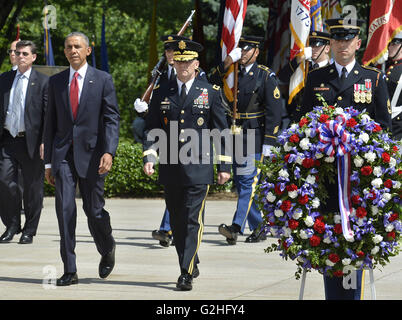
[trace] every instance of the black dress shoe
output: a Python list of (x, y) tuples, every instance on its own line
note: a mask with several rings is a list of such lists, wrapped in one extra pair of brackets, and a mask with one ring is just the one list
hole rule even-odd
[(153, 229), (152, 234), (153, 239), (158, 240), (159, 240), (160, 245), (164, 247), (169, 247), (172, 241), (172, 237), (171, 233), (168, 232), (163, 230), (154, 230)]
[(113, 247), (111, 251), (107, 254), (103, 256), (102, 257), (99, 266), (99, 274), (100, 278), (106, 278), (112, 271), (114, 267), (115, 263), (115, 250), (116, 246), (114, 242), (113, 244)]
[(65, 273), (61, 278), (57, 279), (56, 284), (58, 286), (68, 286), (74, 284), (78, 284), (78, 278), (77, 273)]
[(33, 241), (33, 237), (32, 235), (23, 233), (21, 237), (20, 236), (19, 244), (31, 244)]
[(200, 274), (198, 267), (195, 267), (193, 271), (192, 276), (194, 279), (198, 277)]
[(254, 230), (251, 235), (246, 238), (245, 242), (250, 243), (254, 243), (262, 241), (267, 239), (266, 235), (262, 232), (258, 232), (257, 230)]
[(235, 245), (237, 241), (237, 239), (239, 232), (236, 227), (232, 225), (228, 226), (225, 224), (221, 224), (218, 228), (219, 233), (226, 237), (227, 239), (228, 244), (233, 245)]
[(184, 273), (186, 274), (181, 274), (177, 281), (176, 288), (177, 288), (182, 291), (188, 291), (192, 290), (192, 284), (193, 276), (188, 273)]
[(15, 234), (19, 234), (17, 233), (21, 232), (16, 229), (13, 229), (9, 228), (4, 232), (0, 238), (0, 243), (6, 243), (11, 242)]

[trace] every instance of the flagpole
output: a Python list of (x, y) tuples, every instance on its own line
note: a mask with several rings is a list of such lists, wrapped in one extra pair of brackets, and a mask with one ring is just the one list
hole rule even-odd
[(238, 83), (238, 61), (234, 63), (234, 86), (233, 88), (234, 92), (233, 99), (234, 97), (233, 104), (233, 113), (231, 130), (232, 134), (240, 134), (241, 128), (242, 127), (236, 126), (237, 111)]

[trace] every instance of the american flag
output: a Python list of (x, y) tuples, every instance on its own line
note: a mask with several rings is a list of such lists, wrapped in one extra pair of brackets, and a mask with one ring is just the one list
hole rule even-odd
[[(247, 0), (226, 0), (224, 13), (223, 20), (221, 41), (222, 55), (222, 61), (224, 61), (227, 56), (233, 49), (237, 47), (242, 31), (243, 24), (246, 13), (247, 5)], [(225, 94), (229, 101), (233, 101), (233, 92), (232, 92), (234, 85), (234, 68), (232, 64), (224, 78), (224, 90)]]

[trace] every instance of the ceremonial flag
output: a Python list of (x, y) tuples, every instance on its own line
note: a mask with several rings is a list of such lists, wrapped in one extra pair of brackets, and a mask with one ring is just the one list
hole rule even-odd
[(105, 71), (109, 73), (108, 57), (107, 52), (107, 47), (105, 37), (105, 16), (103, 12), (102, 18), (102, 22), (101, 39), (101, 70)]
[(311, 30), (314, 31), (318, 31), (322, 32), (323, 30), (323, 25), (321, 9), (322, 10), (321, 4), (321, 0), (311, 0), (310, 6), (311, 26)]
[(148, 73), (146, 74), (150, 75), (154, 67), (157, 63), (158, 61), (157, 48), (156, 27), (156, 16), (157, 0), (153, 0), (153, 4), (151, 22), (150, 26), (149, 41), (149, 46), (148, 67)]
[(290, 17), (291, 0), (270, 0), (269, 5), (269, 20), (267, 26), (267, 39), (265, 47), (268, 49), (268, 56), (267, 63), (276, 74), (288, 63), (289, 59), (290, 29), (289, 30)]
[(44, 12), (45, 15), (44, 20), (44, 49), (46, 64), (48, 66), (55, 66), (55, 64), (52, 46), (50, 31), (48, 24), (48, 18), (47, 14), (48, 12), (46, 9)]
[[(203, 29), (203, 22), (201, 6), (200, 0), (195, 0), (195, 18), (193, 22), (193, 38), (192, 36), (193, 41), (197, 42), (204, 46), (205, 48), (205, 41)], [(206, 50), (202, 50), (199, 54), (199, 55), (198, 59), (202, 68), (206, 68), (207, 67), (206, 56)]]
[(20, 39), (20, 26), (21, 25), (17, 24), (17, 32), (16, 39), (15, 40), (19, 41)]
[(321, 1), (322, 19), (324, 23), (323, 25), (323, 29), (325, 32), (329, 32), (325, 24), (325, 20), (340, 17), (342, 12), (342, 8), (340, 2), (340, 0), (323, 0)]
[[(291, 31), (291, 43), (290, 60), (294, 59), (295, 57), (304, 55), (304, 49), (307, 42), (311, 26), (310, 11), (310, 0), (292, 0), (290, 29)], [(304, 81), (306, 74), (305, 63), (300, 63), (298, 67), (291, 77), (289, 87), (289, 99), (288, 103), (290, 104), (292, 100), (304, 86)]]
[(366, 49), (362, 61), (364, 65), (384, 63), (387, 58), (386, 56), (388, 45), (392, 40), (396, 34), (402, 31), (402, 1), (398, 0), (372, 0), (370, 15), (370, 21), (369, 25)]
[[(221, 40), (222, 56), (222, 61), (224, 61), (227, 56), (233, 49), (237, 47), (241, 35), (244, 19), (246, 14), (247, 4), (247, 0), (226, 0), (224, 14), (223, 19)], [(233, 101), (234, 99), (232, 90), (234, 86), (234, 67), (232, 63), (224, 78), (224, 92), (229, 101)]]
[(96, 68), (96, 64), (95, 49), (95, 43), (93, 40), (91, 44), (92, 50), (91, 49), (92, 63), (92, 67)]

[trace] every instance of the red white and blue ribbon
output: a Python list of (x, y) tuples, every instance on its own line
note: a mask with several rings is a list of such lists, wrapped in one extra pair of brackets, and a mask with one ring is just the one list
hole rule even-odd
[(339, 202), (341, 217), (341, 221), (343, 234), (346, 240), (352, 240), (354, 234), (352, 230), (351, 230), (349, 218), (352, 209), (351, 198), (350, 176), (351, 174), (351, 159), (350, 152), (352, 148), (351, 145), (351, 136), (344, 126), (346, 122), (345, 118), (340, 115), (334, 120), (326, 121), (319, 129), (319, 146), (322, 152), (329, 156), (337, 156), (338, 180)]

